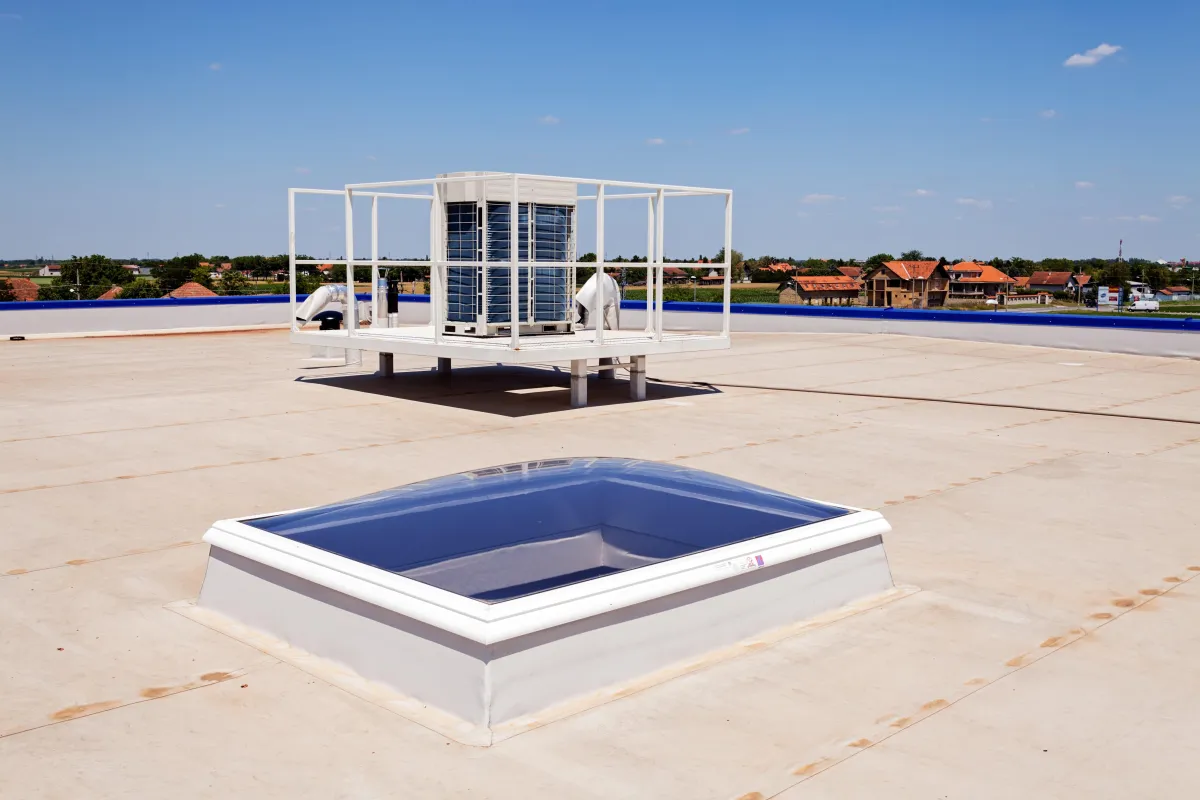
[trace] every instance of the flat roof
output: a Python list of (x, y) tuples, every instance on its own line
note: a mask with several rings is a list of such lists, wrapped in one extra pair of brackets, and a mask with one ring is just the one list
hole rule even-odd
[[(439, 382), (428, 359), (397, 357), (395, 379), (377, 379), (364, 368), (321, 368), (281, 332), (0, 341), (0, 665), (0, 796), (402, 796), (744, 798), (973, 796), (1003, 786), (1003, 795), (1116, 797), (1189, 792), (1198, 777), (1200, 546), (1196, 538), (1200, 466), (1200, 361), (881, 335), (735, 334), (733, 350), (650, 358), (648, 401), (628, 402), (623, 381), (591, 381), (588, 408), (570, 410), (566, 370), (457, 365), (449, 384)], [(206, 559), (202, 533), (216, 519), (322, 504), (452, 472), (563, 456), (625, 456), (690, 466), (820, 500), (882, 510), (895, 530), (884, 538), (896, 582), (909, 589), (887, 603), (822, 619), (724, 660), (482, 749), (455, 743), (392, 711), (387, 697), (348, 693), (301, 656), (284, 662), (166, 607), (197, 595)]]

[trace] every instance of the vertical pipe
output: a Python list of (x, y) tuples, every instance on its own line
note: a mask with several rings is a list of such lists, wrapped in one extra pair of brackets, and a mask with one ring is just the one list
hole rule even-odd
[(295, 228), (295, 190), (288, 188), (289, 259), (290, 316), (290, 323), (292, 332), (298, 330), (296, 318), (297, 292)]
[(726, 338), (730, 337), (731, 317), (730, 305), (731, 300), (732, 252), (732, 192), (726, 195), (725, 206), (725, 225), (724, 244), (725, 266), (722, 321), (722, 336)]
[(346, 274), (346, 310), (344, 321), (348, 336), (353, 337), (356, 333), (357, 326), (356, 311), (356, 298), (354, 292), (354, 244), (353, 221), (353, 194), (351, 189), (345, 189), (345, 230), (346, 242), (345, 246)]
[(657, 341), (661, 341), (663, 337), (663, 320), (664, 248), (664, 217), (665, 211), (664, 190), (660, 188), (656, 193), (656, 256), (658, 276), (654, 337)]
[(654, 267), (655, 257), (655, 197), (647, 197), (647, 237), (646, 260), (646, 304), (645, 311), (646, 315), (645, 334), (650, 335), (653, 329), (653, 314), (656, 284)]
[(604, 343), (605, 302), (605, 284), (603, 280), (604, 275), (605, 251), (604, 232), (605, 222), (604, 216), (605, 206), (605, 188), (604, 184), (597, 184), (596, 196), (596, 269), (595, 273), (596, 287), (592, 317), (595, 322), (595, 342), (598, 346)]
[(519, 349), (519, 330), (520, 326), (519, 307), (519, 231), (518, 227), (519, 215), (519, 177), (513, 173), (511, 186), (509, 238), (511, 262), (510, 267), (510, 316), (511, 336), (510, 347), (514, 350)]
[(371, 327), (381, 327), (381, 316), (386, 318), (386, 308), (384, 315), (380, 314), (378, 298), (379, 269), (378, 252), (378, 197), (372, 195), (371, 202), (371, 257), (372, 261), (371, 272)]
[(479, 182), (480, 190), (476, 216), (478, 250), (472, 256), (478, 255), (483, 266), (479, 268), (472, 267), (480, 277), (481, 283), (479, 296), (480, 306), (477, 313), (476, 330), (488, 334), (488, 312), (489, 294), (488, 279), (489, 275), (488, 256), (488, 206), (487, 195), (488, 183), (485, 179)]
[(434, 342), (439, 345), (442, 341), (443, 317), (443, 305), (445, 301), (440, 280), (439, 257), (441, 246), (441, 234), (440, 225), (443, 207), (441, 197), (441, 186), (435, 178), (432, 189), (433, 195), (430, 213), (430, 238), (429, 247), (430, 269), (429, 287), (430, 295), (430, 318), (433, 329)]

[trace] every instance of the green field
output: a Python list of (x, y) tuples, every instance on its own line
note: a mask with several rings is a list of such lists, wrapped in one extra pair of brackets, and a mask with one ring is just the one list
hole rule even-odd
[[(701, 287), (694, 290), (690, 287), (682, 286), (665, 286), (663, 289), (664, 301), (672, 301), (723, 302), (723, 289), (714, 287)], [(778, 303), (778, 292), (768, 288), (744, 288), (731, 287), (731, 303)], [(624, 300), (646, 300), (646, 288), (627, 288), (624, 293)]]

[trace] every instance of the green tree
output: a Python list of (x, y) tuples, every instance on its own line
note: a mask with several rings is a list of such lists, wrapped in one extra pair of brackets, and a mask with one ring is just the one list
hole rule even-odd
[(896, 260), (895, 257), (887, 253), (879, 253), (868, 258), (864, 263), (864, 271), (868, 271), (884, 264), (884, 263)]
[(210, 276), (210, 267), (202, 266), (197, 266), (191, 274), (189, 280), (199, 284), (207, 288), (211, 288), (212, 284), (212, 280)]
[(922, 251), (914, 249), (913, 250), (906, 251), (901, 254), (898, 260), (903, 261), (920, 261), (927, 260)]
[(137, 278), (122, 288), (119, 299), (138, 299), (157, 298), (161, 297), (165, 294), (154, 280), (146, 278)]
[(205, 259), (203, 255), (198, 253), (194, 253), (186, 256), (176, 257), (152, 268), (151, 275), (157, 282), (164, 295), (169, 293), (185, 283), (194, 279), (194, 273), (199, 269), (206, 269), (199, 266)]
[(812, 258), (805, 261), (803, 265), (805, 275), (815, 277), (835, 275), (841, 274), (830, 263), (820, 259)]
[(319, 275), (297, 274), (296, 281), (298, 295), (306, 295), (316, 291), (323, 284), (323, 278)]
[(52, 299), (95, 299), (115, 285), (122, 285), (132, 280), (129, 272), (116, 262), (98, 253), (83, 257), (74, 257), (61, 265), (61, 275), (52, 282), (53, 289), (46, 294), (56, 295)]
[(248, 286), (248, 282), (245, 276), (239, 271), (232, 267), (221, 274), (219, 285), (221, 293), (231, 295), (242, 294), (246, 292)]
[(588, 252), (579, 257), (578, 260), (579, 262), (588, 263), (595, 263), (597, 260), (596, 253)]
[(11, 288), (9, 281), (0, 278), (0, 302), (11, 302), (17, 300)]
[[(732, 249), (730, 263), (734, 272), (741, 268), (745, 261), (744, 254), (736, 249)], [(723, 264), (725, 259), (725, 249), (723, 246), (712, 259), (712, 263)]]

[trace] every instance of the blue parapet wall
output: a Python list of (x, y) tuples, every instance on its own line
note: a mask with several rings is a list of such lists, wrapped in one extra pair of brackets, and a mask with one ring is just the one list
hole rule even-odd
[[(919, 310), (849, 306), (817, 306), (737, 303), (731, 305), (731, 313), (737, 315), (753, 315), (900, 321), (1114, 329), (1172, 332), (1200, 332), (1200, 318), (1137, 316), (1130, 312), (1101, 314), (1064, 314), (1013, 311)], [(0, 303), (0, 311), (63, 310), (88, 308), (153, 307), (184, 307), (214, 305), (283, 304), (289, 303), (289, 295), (247, 295), (185, 298), (43, 301)], [(663, 304), (665, 312), (720, 313), (722, 305), (718, 303), (669, 301)], [(429, 295), (399, 295), (399, 301), (405, 303), (429, 303)], [(644, 310), (647, 302), (638, 300), (623, 300), (622, 309)], [(370, 294), (356, 294), (359, 300), (370, 301)], [(297, 301), (302, 302), (308, 295), (297, 295)]]

